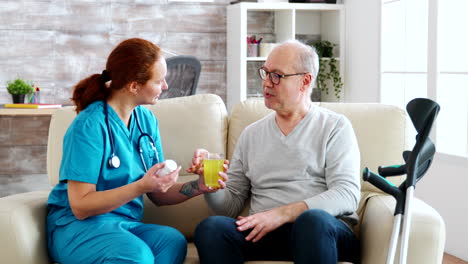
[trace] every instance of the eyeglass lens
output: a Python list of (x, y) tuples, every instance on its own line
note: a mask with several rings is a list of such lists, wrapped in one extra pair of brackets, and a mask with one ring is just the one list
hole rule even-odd
[(278, 84), (280, 80), (279, 75), (275, 73), (271, 72), (264, 71), (266, 70), (262, 68), (259, 68), (259, 70), (260, 76), (262, 80), (266, 80), (267, 76), (268, 75), (269, 75), (270, 81), (274, 84)]

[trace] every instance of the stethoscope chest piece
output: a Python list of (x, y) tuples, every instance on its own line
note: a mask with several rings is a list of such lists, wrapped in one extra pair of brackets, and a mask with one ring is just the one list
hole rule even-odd
[(119, 168), (120, 166), (120, 162), (121, 164), (119, 157), (117, 155), (113, 154), (112, 154), (108, 161), (110, 167), (113, 168)]

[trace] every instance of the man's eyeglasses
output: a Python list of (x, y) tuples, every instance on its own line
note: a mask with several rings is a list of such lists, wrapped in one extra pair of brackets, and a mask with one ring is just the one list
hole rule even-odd
[(263, 67), (261, 67), (258, 69), (258, 73), (262, 80), (266, 81), (266, 79), (268, 75), (270, 80), (273, 84), (278, 85), (280, 82), (281, 78), (283, 78), (291, 76), (307, 74), (308, 73), (301, 73), (289, 74), (285, 74), (283, 75), (272, 72), (270, 72), (266, 71)]

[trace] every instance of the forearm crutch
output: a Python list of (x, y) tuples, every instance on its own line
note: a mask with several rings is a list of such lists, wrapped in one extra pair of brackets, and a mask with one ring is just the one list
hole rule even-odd
[[(363, 172), (363, 179), (369, 182), (386, 193), (392, 195), (396, 200), (392, 233), (387, 258), (387, 264), (394, 264), (394, 260), (400, 232), (401, 222), (403, 225), (401, 233), (400, 252), (400, 264), (405, 264), (407, 259), (407, 254), (411, 220), (412, 208), (411, 206), (414, 195), (415, 184), (420, 180), (430, 167), (435, 153), (435, 146), (429, 138), (430, 131), (440, 109), (440, 106), (435, 102), (429, 99), (423, 98), (415, 98), (407, 104), (407, 111), (417, 132), (416, 143), (412, 151), (403, 151), (403, 157), (406, 164), (384, 167), (379, 166), (377, 174), (371, 171), (366, 167)], [(395, 176), (407, 174), (406, 180), (401, 183), (398, 187), (385, 178)]]

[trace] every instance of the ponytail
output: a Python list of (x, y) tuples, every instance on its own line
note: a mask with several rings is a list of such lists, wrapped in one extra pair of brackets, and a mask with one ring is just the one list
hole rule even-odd
[(102, 74), (94, 74), (82, 80), (74, 87), (73, 95), (71, 100), (73, 100), (76, 106), (76, 112), (78, 113), (86, 108), (87, 106), (96, 101), (102, 100), (106, 100), (110, 94), (110, 90), (106, 86), (104, 80), (103, 82)]

